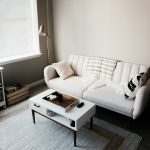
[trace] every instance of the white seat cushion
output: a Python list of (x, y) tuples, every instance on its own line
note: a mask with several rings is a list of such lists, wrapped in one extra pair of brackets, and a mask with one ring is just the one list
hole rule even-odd
[(107, 85), (105, 86), (104, 86), (94, 89), (88, 88), (85, 92), (84, 90), (83, 97), (83, 98), (89, 101), (91, 101), (95, 103), (99, 106), (115, 111), (128, 116), (132, 117), (133, 112), (134, 100), (126, 100), (122, 95), (118, 94), (117, 90), (116, 90), (113, 88)]
[(82, 77), (76, 76), (69, 76), (71, 77), (66, 78), (68, 79), (62, 80), (60, 77), (52, 79), (53, 80), (49, 80), (48, 84), (49, 88), (52, 88), (60, 92), (62, 92), (76, 97), (81, 98), (82, 98), (83, 91), (87, 89), (88, 86), (94, 82), (93, 80), (87, 82), (86, 80), (87, 79)]

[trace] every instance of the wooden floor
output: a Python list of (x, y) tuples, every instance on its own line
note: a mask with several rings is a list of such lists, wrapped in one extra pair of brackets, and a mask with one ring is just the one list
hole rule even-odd
[[(133, 120), (131, 125), (131, 119), (129, 118), (114, 112), (104, 109), (97, 107), (97, 111), (96, 116), (97, 118), (102, 119), (116, 125), (126, 129), (132, 132), (136, 133), (141, 136), (143, 137), (142, 143), (141, 144), (139, 148), (139, 150), (150, 150), (150, 104), (149, 104), (144, 112), (140, 118), (134, 121)], [(23, 106), (27, 104), (27, 101), (22, 101), (24, 102), (21, 102), (12, 106), (10, 106), (5, 109), (1, 109), (0, 112), (0, 116), (5, 116), (9, 116), (9, 114), (17, 113), (22, 109), (20, 108), (25, 107)], [(42, 84), (35, 87), (30, 90), (30, 98), (38, 93), (43, 91), (47, 89), (47, 86), (44, 84)], [(3, 118), (5, 117), (1, 117)]]

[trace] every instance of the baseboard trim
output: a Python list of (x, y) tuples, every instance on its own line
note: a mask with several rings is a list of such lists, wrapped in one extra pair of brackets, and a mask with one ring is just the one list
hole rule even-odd
[(44, 83), (44, 79), (42, 79), (37, 81), (36, 81), (30, 84), (28, 84), (28, 87), (31, 88), (40, 84)]

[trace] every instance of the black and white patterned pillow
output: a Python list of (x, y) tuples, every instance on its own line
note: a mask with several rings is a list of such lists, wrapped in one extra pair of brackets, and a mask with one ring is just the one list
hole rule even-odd
[(125, 97), (127, 99), (134, 99), (139, 88), (144, 84), (143, 80), (144, 74), (144, 72), (137, 74), (136, 76), (131, 79), (125, 88), (124, 98)]

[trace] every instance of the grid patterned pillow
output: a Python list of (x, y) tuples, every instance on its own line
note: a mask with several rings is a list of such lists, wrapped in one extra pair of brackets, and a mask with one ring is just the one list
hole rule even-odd
[(100, 78), (106, 80), (112, 80), (113, 73), (116, 66), (117, 62), (116, 60), (103, 59), (101, 64), (100, 73)]
[(102, 61), (102, 58), (94, 57), (88, 57), (86, 64), (86, 77), (100, 78), (100, 69)]

